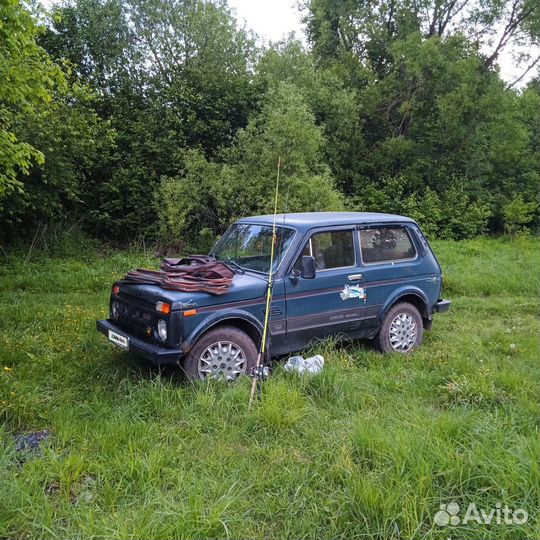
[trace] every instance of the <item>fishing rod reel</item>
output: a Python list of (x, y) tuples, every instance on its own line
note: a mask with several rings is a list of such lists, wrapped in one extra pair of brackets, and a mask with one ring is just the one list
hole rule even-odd
[(261, 365), (259, 365), (254, 368), (251, 374), (253, 378), (261, 381), (265, 381), (270, 375), (271, 374), (271, 370), (269, 366)]

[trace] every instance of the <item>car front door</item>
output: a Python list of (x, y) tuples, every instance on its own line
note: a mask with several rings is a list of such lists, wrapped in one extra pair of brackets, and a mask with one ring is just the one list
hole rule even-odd
[[(291, 349), (300, 348), (314, 339), (321, 338), (336, 333), (348, 334), (360, 326), (364, 311), (363, 289), (355, 284), (359, 273), (358, 241), (355, 227), (351, 226), (346, 228), (335, 228), (314, 232), (308, 239), (285, 280), (285, 287), (287, 318), (287, 341)], [(300, 277), (301, 261), (303, 254), (314, 257), (316, 265), (316, 275), (312, 280)]]

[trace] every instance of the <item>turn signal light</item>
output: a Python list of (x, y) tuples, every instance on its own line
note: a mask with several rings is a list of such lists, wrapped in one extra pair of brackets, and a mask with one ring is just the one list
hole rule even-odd
[(120, 289), (119, 285), (114, 285), (113, 288), (113, 293), (116, 295), (118, 295), (120, 291)]
[(170, 314), (171, 310), (171, 304), (165, 302), (159, 301), (156, 304), (156, 310), (164, 314)]
[(183, 313), (184, 317), (186, 317), (193, 316), (197, 314), (197, 310), (195, 309), (191, 309), (189, 310), (185, 310)]

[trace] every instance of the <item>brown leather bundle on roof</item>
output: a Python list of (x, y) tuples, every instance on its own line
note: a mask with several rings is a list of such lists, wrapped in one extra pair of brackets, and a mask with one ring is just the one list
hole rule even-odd
[(228, 291), (234, 277), (234, 273), (228, 265), (209, 256), (194, 255), (182, 259), (164, 258), (159, 271), (144, 269), (139, 269), (128, 272), (124, 279), (131, 282), (156, 284), (166, 289), (190, 292), (206, 292), (217, 295), (222, 295)]

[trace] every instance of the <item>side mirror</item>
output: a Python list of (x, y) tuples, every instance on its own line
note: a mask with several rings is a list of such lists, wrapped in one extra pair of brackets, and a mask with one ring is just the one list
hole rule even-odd
[(316, 274), (316, 268), (315, 261), (314, 257), (310, 256), (302, 256), (301, 277), (305, 279), (311, 279), (315, 278)]

